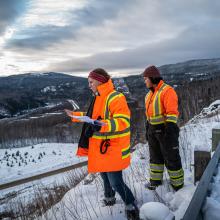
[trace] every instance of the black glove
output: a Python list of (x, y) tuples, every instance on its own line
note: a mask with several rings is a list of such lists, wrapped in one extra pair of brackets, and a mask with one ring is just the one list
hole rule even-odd
[(165, 126), (165, 132), (167, 133), (174, 134), (178, 134), (179, 133), (179, 129), (176, 123), (171, 122), (167, 122)]
[(89, 138), (92, 137), (94, 132), (100, 131), (101, 127), (101, 125), (97, 119), (96, 121), (95, 119), (94, 124), (89, 124), (85, 131), (85, 136)]
[(178, 139), (179, 137), (179, 129), (176, 123), (171, 122), (167, 122), (165, 126), (165, 138), (167, 145), (172, 146), (170, 147), (175, 147), (179, 145)]
[(100, 131), (101, 129), (101, 125), (99, 121), (100, 120), (96, 120), (95, 119), (94, 124), (92, 124), (94, 132)]
[(146, 131), (145, 136), (146, 134), (146, 139), (148, 142), (148, 132), (149, 126), (149, 122), (147, 120), (146, 125)]

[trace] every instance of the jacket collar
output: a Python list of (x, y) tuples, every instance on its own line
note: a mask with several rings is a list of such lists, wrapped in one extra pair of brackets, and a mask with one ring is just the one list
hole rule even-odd
[(158, 91), (162, 86), (164, 83), (163, 79), (162, 81), (161, 79), (160, 81), (157, 86), (156, 86), (154, 91)]
[(98, 92), (100, 96), (106, 95), (113, 91), (114, 90), (114, 86), (111, 79), (109, 79), (108, 82), (102, 84), (97, 87)]

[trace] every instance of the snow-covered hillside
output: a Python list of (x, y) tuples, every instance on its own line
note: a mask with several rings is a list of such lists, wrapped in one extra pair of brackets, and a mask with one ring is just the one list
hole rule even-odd
[[(175, 216), (176, 220), (181, 219), (187, 207), (196, 188), (194, 184), (193, 167), (191, 166), (194, 162), (194, 150), (201, 150), (210, 151), (211, 147), (211, 140), (212, 128), (219, 127), (220, 121), (220, 101), (216, 101), (206, 108), (198, 115), (196, 116), (180, 129), (180, 149), (185, 175), (185, 186), (177, 192), (173, 191), (169, 184), (168, 174), (165, 172), (163, 185), (157, 188), (156, 191), (150, 191), (144, 188), (144, 184), (148, 181), (149, 175), (149, 153), (147, 144), (139, 144), (134, 147), (136, 149), (132, 155), (132, 162), (130, 167), (124, 171), (124, 179), (134, 193), (139, 207), (148, 202), (159, 201), (167, 206)], [(65, 219), (69, 220), (76, 219), (93, 219), (108, 220), (113, 219), (122, 220), (126, 219), (124, 212), (124, 206), (122, 201), (117, 194), (117, 203), (112, 207), (102, 207), (103, 189), (103, 183), (98, 173), (92, 181), (86, 184), (82, 182), (68, 192), (60, 202), (47, 211), (43, 217), (36, 219)], [(37, 156), (41, 153), (45, 151), (46, 155), (35, 163), (29, 162), (32, 164), (30, 167), (23, 165), (22, 169), (25, 175), (25, 169), (30, 170), (34, 173), (43, 169), (45, 170), (75, 162), (74, 150), (73, 145), (54, 145), (49, 145), (47, 152), (46, 150), (38, 147), (43, 145), (34, 146), (35, 149), (29, 148), (28, 154)], [(4, 167), (1, 163), (1, 170), (5, 171), (1, 179), (11, 175), (18, 172), (19, 166), (13, 167), (7, 167), (4, 161)], [(6, 151), (0, 151), (0, 158), (4, 157)], [(27, 150), (21, 151), (19, 148), (20, 154), (24, 155)], [(43, 162), (45, 157), (51, 155)], [(33, 150), (37, 150), (35, 154), (32, 150)], [(52, 152), (56, 150), (56, 155)], [(59, 155), (62, 151), (63, 156)], [(156, 212), (159, 216), (160, 211)], [(51, 178), (56, 178), (56, 176)]]
[[(203, 109), (200, 114), (196, 115), (193, 119), (190, 120), (188, 124), (193, 123), (203, 123), (202, 121), (206, 121), (204, 122), (214, 121), (219, 122), (220, 120), (220, 100), (216, 100), (215, 102), (211, 103), (209, 107), (203, 108)], [(213, 117), (212, 119), (212, 120), (209, 118), (212, 117)], [(201, 118), (202, 119), (204, 120), (201, 121)], [(215, 116), (214, 118), (213, 116)]]

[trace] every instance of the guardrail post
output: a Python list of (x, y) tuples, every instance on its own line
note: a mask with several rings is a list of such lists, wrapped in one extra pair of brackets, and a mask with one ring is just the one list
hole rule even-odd
[(211, 158), (211, 154), (210, 152), (202, 151), (194, 151), (194, 184), (201, 179), (202, 176)]
[(212, 130), (212, 151), (215, 151), (220, 141), (220, 127), (219, 129), (215, 128), (213, 129)]

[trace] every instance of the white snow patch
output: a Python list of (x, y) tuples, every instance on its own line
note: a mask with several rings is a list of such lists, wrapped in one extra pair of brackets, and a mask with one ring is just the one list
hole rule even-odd
[(56, 91), (56, 87), (54, 86), (48, 86), (44, 88), (40, 91), (45, 93), (49, 91), (54, 92)]
[(144, 220), (172, 220), (174, 219), (174, 215), (173, 214), (169, 209), (168, 207), (163, 204), (159, 202), (149, 202), (142, 205), (142, 207), (140, 209), (140, 218)]

